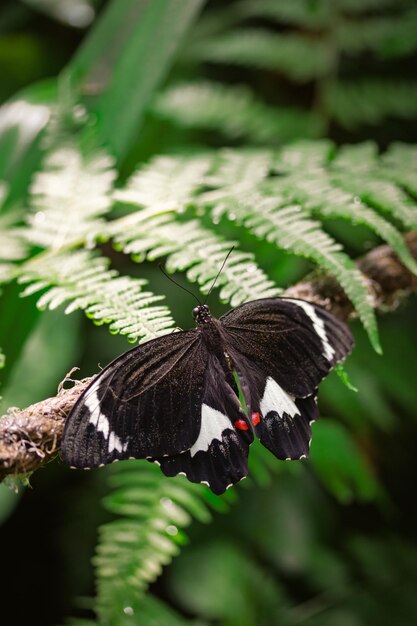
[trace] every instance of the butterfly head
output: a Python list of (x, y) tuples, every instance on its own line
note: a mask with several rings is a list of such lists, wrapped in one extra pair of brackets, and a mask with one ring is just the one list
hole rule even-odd
[(194, 308), (192, 314), (197, 323), (197, 325), (201, 325), (207, 323), (211, 318), (209, 307), (205, 304), (202, 305), (198, 305), (200, 306)]

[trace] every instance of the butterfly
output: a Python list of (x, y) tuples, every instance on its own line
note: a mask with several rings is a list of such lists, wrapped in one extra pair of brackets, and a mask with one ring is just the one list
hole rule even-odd
[[(279, 459), (290, 460), (308, 457), (311, 438), (311, 424), (319, 417), (316, 399), (318, 385), (334, 365), (345, 358), (353, 347), (353, 338), (347, 326), (324, 309), (307, 301), (283, 298), (267, 298), (248, 302), (231, 310), (219, 319), (213, 318), (207, 305), (202, 304), (192, 310), (197, 328), (168, 334), (135, 347), (112, 362), (98, 375), (79, 398), (67, 419), (62, 440), (62, 458), (65, 463), (76, 468), (91, 468), (126, 459), (147, 459), (158, 464), (166, 476), (184, 475), (191, 481), (207, 484), (215, 494), (220, 494), (247, 475), (249, 447), (255, 437)], [(241, 406), (236, 376), (243, 394), (246, 411)]]

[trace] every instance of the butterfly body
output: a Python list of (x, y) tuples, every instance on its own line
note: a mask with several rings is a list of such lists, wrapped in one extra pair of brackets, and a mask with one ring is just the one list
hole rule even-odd
[(233, 374), (235, 368), (231, 357), (227, 351), (228, 347), (227, 336), (220, 321), (212, 316), (207, 305), (201, 305), (193, 310), (193, 315), (196, 321), (196, 332), (201, 334), (201, 340), (205, 347), (208, 353), (216, 357), (225, 373), (228, 371)]
[(201, 305), (193, 310), (193, 315), (196, 321), (196, 327), (195, 331), (199, 334), (207, 349), (209, 351), (219, 356), (225, 352), (224, 348), (226, 344), (224, 337), (223, 328), (219, 320), (215, 319), (211, 314), (207, 305)]
[[(228, 312), (218, 320), (211, 315), (207, 305), (200, 305), (193, 310), (197, 328), (163, 336), (134, 348), (114, 361), (101, 372), (76, 403), (67, 421), (62, 444), (63, 460), (74, 467), (93, 467), (128, 458), (146, 458), (159, 464), (166, 476), (185, 474), (192, 482), (205, 482), (218, 494), (247, 475), (247, 459), (250, 445), (255, 436), (279, 459), (297, 459), (308, 455), (312, 423), (318, 416), (316, 397), (318, 385), (334, 364), (344, 358), (352, 348), (353, 340), (347, 327), (323, 309), (305, 301), (271, 298), (246, 303)], [(246, 406), (245, 412), (239, 401), (235, 374), (239, 380)]]

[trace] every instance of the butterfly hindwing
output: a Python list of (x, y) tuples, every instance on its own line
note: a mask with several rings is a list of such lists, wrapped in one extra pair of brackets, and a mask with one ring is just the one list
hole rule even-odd
[(256, 434), (262, 443), (279, 459), (297, 459), (308, 456), (311, 437), (311, 423), (319, 417), (316, 399), (318, 385), (334, 365), (349, 353), (353, 344), (353, 338), (348, 328), (325, 310), (306, 301), (281, 298), (273, 298), (249, 302), (229, 312), (220, 319), (225, 332), (225, 341), (239, 378), (250, 418)]
[(64, 462), (74, 467), (96, 467), (119, 459), (138, 458), (167, 454), (174, 455), (190, 448), (197, 438), (200, 428), (201, 403), (204, 390), (207, 361), (207, 351), (197, 331), (184, 331), (171, 334), (137, 346), (114, 361), (101, 372), (78, 400), (66, 424), (62, 442), (62, 454)]
[(267, 375), (260, 367), (231, 349), (231, 354), (238, 375), (250, 420), (256, 434), (262, 444), (281, 460), (297, 459), (308, 456), (311, 437), (311, 423), (318, 418), (318, 410), (316, 402), (316, 392), (306, 398), (296, 398), (286, 392), (272, 377)]
[(280, 460), (295, 460), (308, 457), (312, 435), (311, 430), (311, 423), (317, 419), (318, 413), (315, 394), (306, 398), (297, 399), (286, 393), (272, 378), (268, 376), (260, 402), (259, 415), (259, 422), (256, 418), (255, 431), (262, 444), (267, 448)]
[(270, 376), (288, 393), (298, 398), (311, 396), (315, 391), (319, 383), (327, 374), (334, 364), (346, 356), (350, 351), (353, 344), (353, 338), (348, 328), (323, 309), (305, 301), (280, 298), (271, 298), (249, 302), (233, 309), (219, 319), (225, 332), (226, 343), (230, 344), (230, 350), (235, 350), (249, 361), (258, 366), (266, 376)]
[(211, 355), (207, 366), (204, 391), (201, 407), (200, 429), (198, 435), (189, 450), (176, 456), (155, 459), (168, 477), (183, 473), (190, 481), (206, 483), (217, 494), (221, 494), (230, 486), (245, 477), (248, 471), (247, 462), (249, 446), (253, 440), (252, 430), (238, 400), (237, 391), (231, 371), (227, 371), (226, 364), (222, 366), (217, 358)]

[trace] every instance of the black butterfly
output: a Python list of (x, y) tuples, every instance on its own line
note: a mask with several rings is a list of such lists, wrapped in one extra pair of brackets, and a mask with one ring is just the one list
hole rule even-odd
[[(247, 475), (247, 456), (255, 433), (263, 444), (279, 459), (299, 459), (308, 455), (311, 436), (311, 424), (318, 416), (316, 401), (317, 386), (333, 366), (349, 353), (354, 342), (348, 327), (320, 307), (301, 300), (271, 298), (248, 302), (231, 310), (218, 320), (212, 317), (207, 305), (200, 305), (192, 311), (197, 324), (195, 329), (169, 334), (135, 347), (112, 362), (99, 374), (75, 404), (67, 420), (62, 442), (63, 462), (77, 468), (90, 468), (129, 458), (145, 458), (159, 464), (166, 476), (184, 474), (190, 481), (205, 483), (218, 495)], [(240, 405), (234, 371), (239, 380), (247, 408), (247, 416)]]

